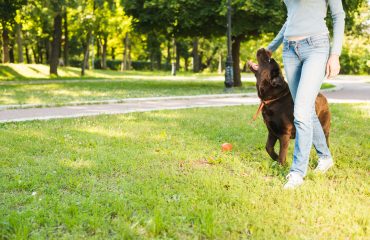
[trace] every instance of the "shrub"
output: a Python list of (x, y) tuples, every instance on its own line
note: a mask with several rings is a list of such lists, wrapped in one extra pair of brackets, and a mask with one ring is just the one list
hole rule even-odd
[(370, 47), (367, 43), (369, 42), (369, 38), (363, 37), (358, 37), (346, 36), (342, 52), (340, 59), (341, 67), (341, 74), (370, 74)]

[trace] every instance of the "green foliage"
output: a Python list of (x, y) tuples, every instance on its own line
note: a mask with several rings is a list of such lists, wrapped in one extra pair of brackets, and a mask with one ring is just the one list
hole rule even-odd
[[(312, 175), (312, 169), (316, 166), (317, 158), (312, 151), (308, 175), (303, 186), (295, 191), (282, 191), (289, 168), (279, 166), (269, 158), (264, 148), (267, 131), (262, 120), (250, 123), (257, 106), (248, 106), (135, 113), (125, 115), (89, 117), (46, 121), (0, 124), (0, 143), (1, 148), (0, 189), (0, 235), (10, 239), (227, 239), (365, 239), (369, 236), (370, 217), (368, 211), (370, 152), (368, 124), (369, 116), (369, 104), (359, 105), (336, 104), (330, 106), (332, 111), (331, 148), (336, 166), (324, 175)], [(222, 153), (219, 148), (223, 142), (231, 142), (234, 147), (232, 153)], [(291, 143), (288, 156), (292, 156), (293, 145)]]
[[(246, 1), (244, 0), (236, 0), (231, 2), (234, 10), (232, 17), (233, 17), (233, 34), (237, 36), (238, 35), (242, 35), (248, 38), (253, 38), (261, 36), (261, 34), (266, 33), (272, 32), (277, 33), (285, 21), (286, 17), (286, 10), (285, 6), (282, 1), (268, 0), (267, 1), (251, 0)], [(225, 15), (226, 6), (224, 5), (227, 1), (222, 1)]]
[(346, 74), (370, 74), (370, 45), (368, 44), (370, 41), (370, 35), (367, 37), (353, 37), (349, 36), (345, 39), (344, 43), (344, 47), (340, 58), (341, 68), (341, 73)]
[[(82, 61), (87, 44), (89, 33), (93, 36), (90, 47), (90, 54), (93, 49), (96, 57), (99, 48), (100, 56), (103, 44), (106, 48), (108, 57), (112, 59), (109, 63), (112, 69), (119, 69), (117, 59), (122, 59), (124, 48), (124, 38), (129, 32), (130, 44), (130, 61), (135, 62), (138, 70), (149, 65), (149, 69), (158, 69), (163, 68), (163, 63), (168, 61), (167, 47), (172, 37), (176, 37), (177, 45), (181, 68), (184, 68), (185, 60), (192, 57), (192, 48), (193, 40), (196, 36), (200, 41), (199, 47), (204, 71), (217, 71), (219, 56), (222, 55), (222, 62), (225, 62), (226, 42), (224, 35), (226, 31), (226, 1), (214, 0), (172, 0), (168, 1), (148, 0), (87, 0), (49, 0), (45, 1), (37, 0), (1, 0), (0, 5), (0, 21), (7, 26), (9, 32), (10, 46), (14, 47), (15, 40), (14, 21), (22, 27), (23, 46), (27, 48), (28, 57), (34, 62), (41, 63), (48, 63), (53, 30), (53, 17), (58, 12), (67, 12), (68, 32), (68, 45), (69, 58), (75, 63)], [(241, 54), (242, 68), (246, 59), (253, 59), (256, 50), (268, 44), (267, 40), (271, 39), (280, 29), (286, 17), (286, 10), (283, 1), (232, 0), (233, 17), (232, 22), (234, 36), (242, 36), (243, 41)], [(367, 0), (342, 0), (346, 14), (346, 33), (348, 37), (355, 36), (361, 39), (368, 39), (369, 17), (369, 8)], [(366, 73), (366, 53), (361, 53), (358, 47), (349, 44), (344, 46), (342, 58), (343, 73)], [(327, 22), (331, 31), (332, 20), (328, 12)], [(186, 61), (191, 69), (191, 61)], [(275, 56), (280, 58), (280, 51)]]
[(21, 8), (23, 5), (27, 4), (27, 0), (0, 0), (0, 22), (3, 28), (7, 27), (5, 26), (7, 25), (14, 22), (17, 10)]
[[(346, 17), (346, 32), (351, 34), (352, 35), (359, 35), (366, 31), (366, 27), (369, 27), (369, 20), (370, 15), (368, 14), (369, 12), (369, 1), (365, 0), (342, 0), (344, 11), (345, 9)], [(332, 24), (332, 22), (330, 18), (329, 17), (329, 24), (333, 25)]]

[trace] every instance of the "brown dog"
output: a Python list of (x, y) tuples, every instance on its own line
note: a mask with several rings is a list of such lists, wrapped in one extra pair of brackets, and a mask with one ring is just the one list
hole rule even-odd
[[(262, 48), (257, 51), (258, 69), (257, 71), (251, 64), (248, 64), (249, 68), (255, 75), (257, 80), (256, 84), (258, 96), (261, 100), (261, 104), (254, 118), (255, 119), (258, 113), (262, 110), (263, 119), (268, 129), (268, 137), (266, 145), (266, 150), (272, 159), (276, 160), (281, 164), (285, 164), (287, 152), (289, 144), (289, 140), (295, 138), (295, 129), (293, 121), (294, 119), (293, 113), (294, 107), (293, 100), (287, 82), (285, 82), (279, 66), (276, 61), (272, 58), (270, 53)], [(316, 99), (315, 106), (317, 115), (323, 128), (327, 143), (329, 146), (330, 113), (327, 99), (320, 92)], [(276, 154), (274, 147), (277, 140), (280, 142), (280, 148), (279, 155)]]

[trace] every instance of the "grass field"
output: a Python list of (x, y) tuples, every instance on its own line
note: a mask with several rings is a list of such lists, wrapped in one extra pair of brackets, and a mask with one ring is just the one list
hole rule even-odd
[[(334, 104), (331, 108), (332, 113), (331, 150), (337, 164), (325, 175), (316, 175), (311, 172), (317, 162), (313, 151), (309, 173), (303, 186), (295, 191), (283, 191), (284, 177), (289, 171), (288, 167), (282, 167), (270, 160), (264, 148), (267, 131), (261, 119), (256, 122), (250, 122), (257, 106), (248, 106), (135, 113), (123, 115), (88, 117), (73, 119), (0, 124), (0, 182), (0, 237), (7, 239), (105, 239), (109, 238), (118, 239), (369, 239), (370, 181), (370, 134), (369, 129), (370, 105), (358, 105)], [(229, 153), (221, 153), (220, 146), (224, 141), (234, 144), (234, 150)], [(292, 143), (288, 155), (291, 162)]]
[[(87, 82), (65, 83), (31, 84), (0, 85), (0, 105), (19, 104), (67, 104), (72, 102), (76, 102), (98, 100), (117, 99), (146, 97), (171, 96), (210, 94), (224, 94), (224, 86), (223, 82), (217, 81), (172, 81), (166, 80), (162, 81), (154, 80), (126, 80), (115, 82)], [(255, 83), (251, 82), (245, 82), (243, 87), (234, 89), (233, 93), (245, 93), (255, 91)]]
[[(207, 94), (224, 94), (224, 84), (220, 81), (175, 81), (165, 80), (161, 81), (157, 80), (126, 80), (114, 82), (79, 82), (59, 83), (37, 84), (22, 84), (0, 85), (0, 105), (23, 104), (58, 105), (65, 105), (73, 102), (96, 101), (115, 99), (135, 98), (142, 97), (177, 96)], [(244, 82), (242, 87), (234, 88), (232, 93), (247, 93), (256, 91), (255, 83), (251, 82)], [(332, 88), (332, 84), (325, 83), (321, 88)]]
[[(145, 76), (151, 79), (161, 79), (164, 77), (175, 78), (171, 76), (169, 71), (131, 71), (127, 71), (123, 72), (110, 70), (87, 70), (84, 77), (80, 77), (81, 69), (74, 67), (58, 67), (58, 72), (59, 76), (49, 77), (49, 66), (42, 64), (0, 64), (0, 81), (18, 81), (41, 80), (48, 80), (46, 79), (55, 80), (62, 79), (66, 80), (89, 79), (114, 79), (131, 78), (137, 76)], [(220, 76), (216, 73), (199, 73), (195, 74), (191, 72), (187, 72), (179, 71), (176, 78), (189, 77), (201, 77)]]
[[(66, 105), (77, 102), (96, 101), (101, 101), (115, 99), (135, 98), (142, 97), (177, 96), (207, 94), (224, 94), (224, 85), (222, 75), (204, 73), (196, 74), (185, 72), (180, 73), (178, 77), (170, 76), (168, 72), (150, 72), (136, 71), (120, 72), (108, 70), (96, 70), (88, 71), (86, 77), (79, 79), (79, 69), (70, 67), (60, 67), (60, 77), (51, 79), (48, 76), (48, 66), (39, 64), (2, 64), (0, 67), (0, 105), (15, 105), (34, 104), (42, 106), (49, 105)], [(255, 92), (255, 83), (250, 81), (243, 81), (243, 87), (234, 88), (232, 93), (242, 93)], [(335, 86), (326, 82), (321, 88), (330, 88)], [(255, 76), (248, 74), (244, 76), (253, 80)], [(218, 79), (210, 81), (206, 79), (211, 78), (209, 77)]]

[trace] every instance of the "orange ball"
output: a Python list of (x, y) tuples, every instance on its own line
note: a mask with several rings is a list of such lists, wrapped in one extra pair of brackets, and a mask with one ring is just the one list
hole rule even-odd
[(231, 151), (232, 149), (232, 144), (228, 143), (223, 143), (221, 147), (222, 147), (222, 151)]

